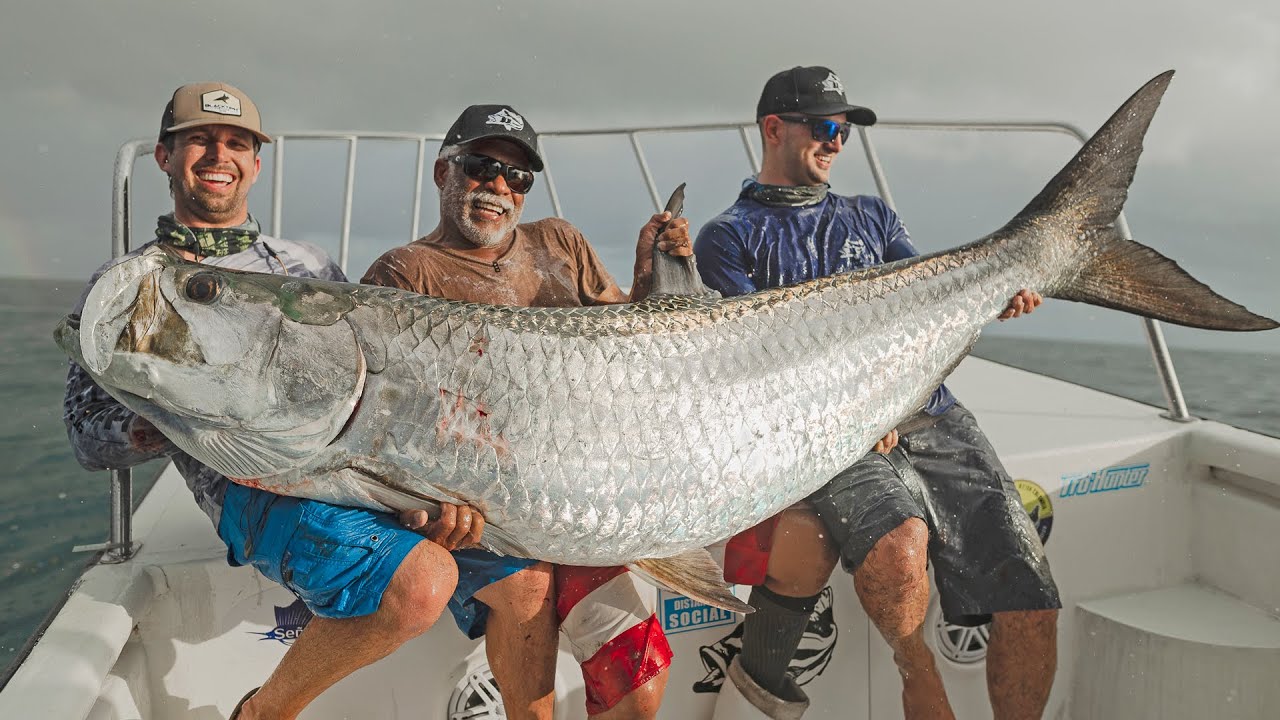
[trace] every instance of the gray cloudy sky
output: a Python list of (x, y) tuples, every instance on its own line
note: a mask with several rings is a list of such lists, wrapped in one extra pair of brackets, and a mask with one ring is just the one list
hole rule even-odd
[[(1146, 80), (1168, 67), (1179, 72), (1150, 133), (1127, 213), (1135, 234), (1226, 294), (1265, 314), (1279, 316), (1280, 226), (1272, 199), (1280, 185), (1280, 10), (1275, 0), (1165, 1), (1080, 0), (1072, 3), (973, 0), (964, 3), (600, 2), (240, 2), (49, 1), (8, 5), (0, 30), (0, 88), (5, 99), (0, 134), (0, 275), (84, 278), (108, 253), (111, 162), (122, 140), (152, 135), (172, 88), (185, 82), (220, 78), (246, 89), (262, 109), (268, 130), (443, 130), (467, 103), (509, 101), (541, 129), (750, 120), (760, 87), (771, 73), (794, 64), (827, 64), (843, 77), (852, 100), (875, 108), (884, 119), (1056, 119), (1092, 130)], [(955, 246), (997, 227), (1025, 203), (1075, 149), (1066, 138), (955, 139), (876, 131), (901, 213), (923, 251)], [(550, 147), (569, 218), (585, 229), (626, 285), (628, 246), (649, 209), (625, 143), (565, 143)], [(352, 275), (388, 246), (408, 239), (409, 157), (393, 148), (361, 148)], [(689, 215), (697, 224), (728, 203), (747, 168), (733, 137), (667, 139), (654, 143), (655, 172), (663, 188), (690, 179)], [(344, 159), (341, 148), (320, 145), (290, 156), (285, 234), (331, 244)], [(1099, 339), (1134, 339), (1137, 323), (1109, 312), (1058, 303), (1013, 332)], [(1280, 353), (1280, 335), (1236, 337), (1172, 329), (1172, 342)], [(139, 216), (149, 220), (166, 201), (157, 170), (140, 164)], [(835, 179), (837, 192), (873, 192), (853, 147)], [(434, 224), (434, 192), (427, 188), (423, 230)], [(266, 182), (255, 191), (254, 211), (267, 217)], [(548, 207), (540, 194), (531, 201), (527, 217)]]

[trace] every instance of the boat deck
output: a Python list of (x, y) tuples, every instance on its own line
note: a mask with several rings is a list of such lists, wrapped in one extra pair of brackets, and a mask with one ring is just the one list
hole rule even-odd
[[(968, 358), (947, 383), (979, 419), (1032, 506), (1043, 496), (1051, 509), (1038, 519), (1065, 605), (1059, 624), (1059, 668), (1048, 717), (1104, 717), (1090, 708), (1116, 706), (1116, 691), (1099, 685), (1090, 660), (1101, 652), (1081, 630), (1089, 623), (1114, 623), (1140, 636), (1135, 642), (1148, 647), (1151, 637), (1203, 637), (1204, 631), (1176, 631), (1177, 622), (1213, 623), (1214, 607), (1255, 637), (1280, 637), (1280, 571), (1258, 574), (1256, 567), (1280, 570), (1251, 533), (1264, 533), (1280, 515), (1280, 441), (1205, 421), (1171, 423), (1152, 407), (976, 358)], [(139, 553), (125, 564), (96, 566), (84, 576), (65, 607), (0, 697), (0, 717), (223, 718), (241, 694), (267, 676), (307, 617), (290, 594), (250, 569), (227, 566), (224, 548), (173, 468), (166, 471), (134, 517)], [(349, 677), (315, 702), (303, 717), (460, 718), (459, 705), (483, 708), (484, 648), (464, 638), (447, 619), (390, 657)], [(900, 718), (897, 675), (887, 648), (862, 613), (846, 574), (835, 573), (825, 623), (815, 621), (803, 644), (817, 657), (804, 681), (814, 704), (807, 717)], [(662, 718), (709, 717), (723, 661), (733, 650), (735, 617), (690, 613), (685, 599), (645, 587), (677, 653)], [(985, 635), (941, 623), (935, 599), (928, 630), (957, 713), (964, 717), (989, 717), (982, 667)], [(559, 717), (583, 717), (582, 682), (568, 653), (562, 652), (558, 671)], [(1121, 598), (1149, 591), (1161, 629), (1126, 620), (1136, 605)], [(1221, 641), (1217, 666), (1240, 659), (1234, 653), (1279, 653), (1274, 643), (1253, 647)], [(1263, 689), (1235, 689), (1252, 699)], [(1187, 613), (1187, 597), (1195, 598), (1196, 613)], [(1118, 476), (1123, 482), (1081, 481)]]

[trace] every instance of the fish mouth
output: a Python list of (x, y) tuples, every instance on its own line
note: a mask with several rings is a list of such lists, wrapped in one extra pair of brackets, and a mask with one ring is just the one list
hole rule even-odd
[(167, 314), (165, 306), (169, 305), (160, 292), (158, 273), (153, 273), (141, 279), (136, 297), (131, 305), (128, 323), (116, 341), (116, 350), (139, 352), (143, 353), (151, 351), (155, 343), (156, 331)]
[[(166, 253), (149, 251), (109, 268), (95, 283), (85, 301), (78, 328), (80, 353), (83, 366), (92, 374), (101, 375), (110, 365), (117, 350), (139, 350), (151, 347), (151, 338), (156, 336), (156, 330), (163, 322), (165, 313), (157, 308), (162, 301), (159, 285), (161, 272), (168, 266)], [(59, 326), (59, 332), (73, 332), (70, 322)]]
[(335, 436), (325, 445), (330, 447), (340, 442), (352, 427), (361, 407), (367, 379), (367, 362), (363, 350), (357, 340), (355, 344), (357, 364), (357, 381), (351, 397), (347, 399), (343, 405), (343, 411), (347, 413), (346, 420)]

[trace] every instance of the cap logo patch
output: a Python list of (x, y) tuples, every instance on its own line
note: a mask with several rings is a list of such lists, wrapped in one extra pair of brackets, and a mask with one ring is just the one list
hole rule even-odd
[(201, 106), (203, 111), (224, 115), (235, 116), (242, 116), (241, 100), (223, 90), (215, 90), (201, 94)]
[(822, 81), (822, 90), (825, 92), (836, 92), (842, 94), (844, 93), (844, 87), (840, 79), (833, 72), (829, 72), (827, 78)]
[(498, 112), (487, 116), (486, 124), (500, 126), (509, 131), (519, 131), (524, 129), (525, 125), (525, 121), (521, 116), (507, 108), (504, 108)]

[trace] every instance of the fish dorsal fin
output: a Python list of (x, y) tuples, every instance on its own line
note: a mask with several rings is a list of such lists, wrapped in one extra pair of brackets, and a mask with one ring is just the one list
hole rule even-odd
[(640, 560), (628, 565), (633, 572), (653, 584), (717, 608), (744, 614), (752, 612), (753, 608), (733, 595), (723, 577), (723, 571), (705, 549), (693, 549), (672, 557)]
[[(719, 293), (706, 287), (702, 282), (696, 266), (696, 259), (692, 254), (686, 257), (672, 256), (658, 249), (655, 244), (653, 251), (653, 281), (649, 297), (666, 296), (719, 297)], [(685, 183), (681, 183), (673, 193), (664, 210), (671, 213), (671, 221), (682, 215)], [(659, 234), (667, 227), (659, 228)]]

